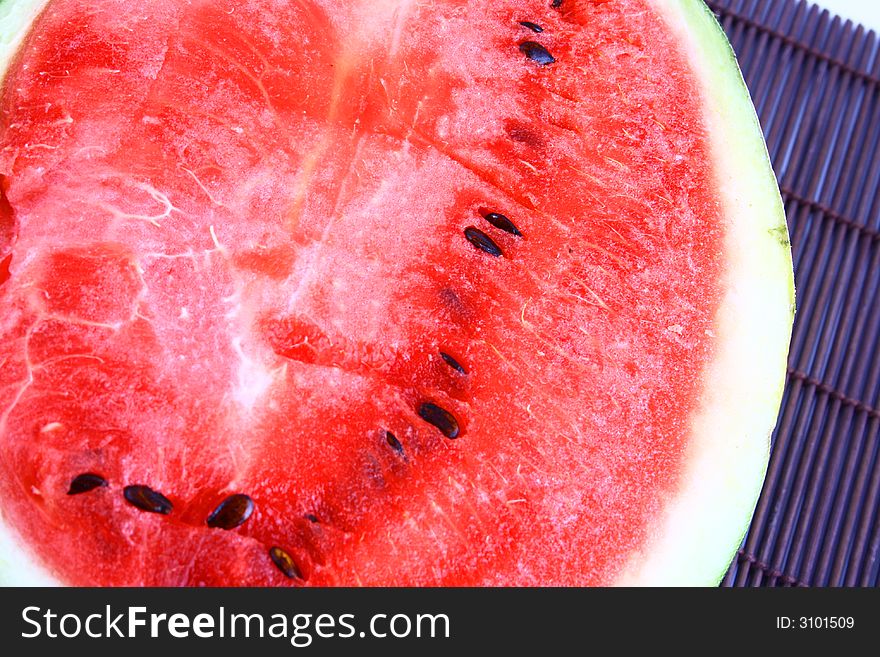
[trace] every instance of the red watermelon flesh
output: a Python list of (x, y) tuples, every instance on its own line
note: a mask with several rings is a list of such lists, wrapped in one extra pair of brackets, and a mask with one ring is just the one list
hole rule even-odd
[[(0, 150), (3, 195), (0, 237), (0, 497), (8, 523), (56, 578), (66, 583), (114, 585), (408, 585), (605, 584), (614, 582), (679, 481), (704, 366), (713, 353), (713, 322), (722, 291), (724, 226), (715, 191), (701, 95), (681, 46), (648, 0), (484, 1), (294, 0), (219, 2), (53, 0), (38, 19), (4, 80)], [(234, 529), (209, 527), (205, 520), (225, 498), (238, 493), (250, 496), (254, 513)], [(167, 514), (144, 511), (122, 493), (134, 484), (162, 493), (173, 508)], [(96, 473), (107, 486), (68, 496), (74, 478)], [(271, 556), (289, 556), (286, 574)]]

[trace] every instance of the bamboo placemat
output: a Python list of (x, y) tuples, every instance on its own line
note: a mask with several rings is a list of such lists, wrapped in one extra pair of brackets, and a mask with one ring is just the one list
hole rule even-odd
[(736, 50), (760, 118), (782, 191), (790, 227), (798, 293), (798, 305), (786, 389), (765, 486), (747, 538), (723, 583), (728, 586), (877, 586), (880, 567), (880, 453), (880, 164), (880, 51), (876, 35), (800, 0), (709, 0)]

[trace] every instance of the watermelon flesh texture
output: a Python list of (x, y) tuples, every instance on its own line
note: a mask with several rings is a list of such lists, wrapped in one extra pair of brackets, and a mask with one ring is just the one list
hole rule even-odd
[[(0, 491), (5, 521), (58, 581), (76, 584), (179, 585), (418, 585), (607, 584), (616, 580), (679, 485), (706, 362), (714, 355), (714, 322), (723, 291), (725, 221), (717, 199), (701, 93), (680, 45), (653, 5), (644, 0), (476, 2), (131, 2), (54, 0), (38, 19), (3, 81), (0, 312)], [(233, 492), (251, 496), (254, 514), (235, 530), (209, 528), (204, 521)], [(148, 513), (126, 502), (122, 488), (139, 483), (160, 492), (174, 504), (169, 515)], [(459, 430), (453, 439), (423, 417), (426, 402), (451, 413)], [(97, 472), (109, 485), (67, 496), (71, 480)], [(278, 545), (292, 557), (299, 575), (289, 579), (268, 555)], [(501, 254), (478, 248), (464, 236), (470, 226), (481, 230)], [(499, 229), (484, 218), (490, 211), (507, 216), (522, 235)], [(542, 65), (521, 43), (538, 42), (555, 61)]]

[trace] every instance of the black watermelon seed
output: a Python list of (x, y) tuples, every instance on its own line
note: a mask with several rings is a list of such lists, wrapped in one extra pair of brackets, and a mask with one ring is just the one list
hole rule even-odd
[(440, 352), (440, 356), (445, 362), (448, 365), (453, 369), (462, 374), (468, 374), (464, 368), (455, 358), (448, 354), (444, 352)]
[(564, 0), (552, 0), (551, 5), (549, 5), (553, 8), (558, 8), (562, 5), (563, 1)]
[(494, 257), (499, 257), (503, 255), (501, 248), (486, 234), (475, 227), (472, 226), (465, 229), (464, 234), (467, 240), (476, 248)]
[(544, 46), (533, 41), (525, 41), (520, 44), (519, 48), (522, 53), (531, 60), (541, 65), (547, 65), (556, 61), (554, 57), (549, 53)]
[(520, 21), (520, 25), (536, 33), (540, 33), (543, 32), (543, 28), (539, 25), (533, 22), (529, 21)]
[(281, 547), (275, 546), (269, 549), (269, 555), (273, 562), (284, 575), (291, 579), (302, 579), (302, 574), (290, 554)]
[(131, 485), (124, 488), (124, 498), (131, 504), (137, 508), (144, 511), (166, 515), (170, 514), (173, 508), (171, 501), (160, 493), (146, 486), (140, 485)]
[(254, 508), (254, 504), (252, 500), (248, 495), (242, 494), (233, 494), (222, 501), (212, 513), (208, 517), (206, 521), (208, 527), (229, 530), (236, 528), (246, 522), (253, 512)]
[(315, 515), (310, 513), (303, 516), (312, 523), (318, 523), (319, 521), (318, 517)]
[(100, 487), (106, 487), (108, 484), (104, 478), (96, 474), (90, 473), (85, 473), (77, 476), (71, 481), (67, 495), (76, 495), (88, 492)]
[(460, 429), (456, 418), (448, 411), (431, 402), (426, 402), (420, 406), (418, 412), (421, 418), (435, 427), (445, 436), (450, 439), (454, 439), (458, 437)]
[(521, 237), (522, 234), (515, 224), (506, 216), (499, 213), (492, 212), (484, 215), (484, 218), (492, 225), (515, 236)]
[(385, 431), (385, 437), (387, 444), (399, 454), (403, 454), (403, 446), (397, 437), (390, 431)]

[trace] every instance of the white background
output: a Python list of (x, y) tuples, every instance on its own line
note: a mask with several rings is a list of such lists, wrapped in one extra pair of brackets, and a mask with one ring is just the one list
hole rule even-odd
[(850, 19), (857, 23), (860, 23), (871, 29), (880, 32), (880, 0), (812, 0), (813, 3), (828, 9), (832, 12), (840, 15), (841, 17)]

